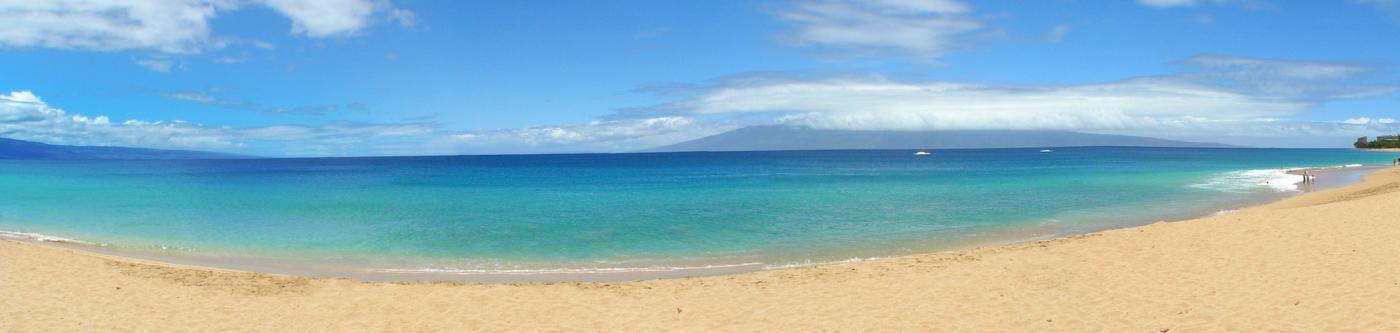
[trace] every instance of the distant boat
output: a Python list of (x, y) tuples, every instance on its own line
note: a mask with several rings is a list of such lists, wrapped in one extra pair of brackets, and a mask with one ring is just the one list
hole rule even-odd
[(1054, 151), (1049, 149), (1048, 149), (1044, 149), (1039, 151), (1041, 153), (1050, 153)]
[(925, 151), (921, 150), (914, 153), (915, 156), (920, 156), (929, 155), (931, 154)]

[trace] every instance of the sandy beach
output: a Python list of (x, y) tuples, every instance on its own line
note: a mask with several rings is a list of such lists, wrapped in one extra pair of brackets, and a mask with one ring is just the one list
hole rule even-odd
[(612, 283), (477, 284), (419, 282), (397, 283), (294, 277), (170, 265), (92, 254), (32, 242), (0, 241), (0, 331), (459, 331), (463, 330), (794, 331), (1118, 331), (1133, 332), (1256, 331), (1397, 331), (1400, 323), (1400, 197), (1400, 169), (1385, 169), (1367, 176), (1361, 184), (1294, 197), (1267, 205), (1200, 219), (1115, 230), (1046, 241), (842, 264), (766, 271), (725, 276)]

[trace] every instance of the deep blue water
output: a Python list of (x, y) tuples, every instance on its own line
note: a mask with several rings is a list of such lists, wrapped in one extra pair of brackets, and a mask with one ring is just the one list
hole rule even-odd
[(431, 268), (480, 270), (677, 266), (755, 262), (778, 265), (917, 252), (989, 240), (1007, 240), (1198, 215), (1282, 195), (1291, 187), (1279, 168), (1388, 163), (1396, 154), (1340, 150), (1119, 148), (1061, 148), (1050, 154), (1033, 149), (944, 150), (919, 158), (904, 150), (353, 158), (142, 161), (0, 161), (0, 229), (64, 237), (121, 249), (205, 256), (334, 261), (388, 268)]

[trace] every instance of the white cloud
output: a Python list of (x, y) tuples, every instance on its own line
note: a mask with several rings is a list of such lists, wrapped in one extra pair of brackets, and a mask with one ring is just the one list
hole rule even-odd
[(237, 144), (219, 130), (206, 128), (195, 124), (180, 121), (160, 122), (149, 122), (134, 120), (117, 123), (104, 116), (95, 117), (78, 114), (70, 114), (60, 109), (51, 107), (29, 91), (19, 91), (0, 96), (0, 135), (8, 138), (65, 144), (100, 145), (123, 145), (149, 147), (175, 147), (230, 148)]
[(67, 112), (51, 106), (29, 91), (16, 91), (0, 96), (0, 137), (60, 144), (220, 150), (234, 152), (243, 152), (283, 154), (330, 154), (334, 155), (376, 153), (391, 154), (420, 153), (419, 148), (409, 152), (384, 150), (386, 146), (406, 141), (417, 142), (438, 131), (434, 125), (421, 123), (381, 124), (333, 123), (319, 126), (291, 125), (277, 125), (261, 127), (246, 127), (210, 126), (182, 121), (158, 121), (128, 120), (117, 122), (105, 116), (92, 116)]
[[(404, 25), (412, 25), (413, 13), (395, 7), (385, 0), (343, 0), (321, 1), (299, 0), (127, 0), (83, 1), (43, 0), (0, 0), (0, 46), (92, 50), (100, 51), (149, 50), (174, 54), (190, 54), (223, 47), (237, 38), (213, 37), (209, 22), (220, 13), (239, 9), (248, 5), (267, 6), (292, 20), (293, 33), (313, 37), (345, 36), (357, 33), (369, 25), (378, 14)], [(256, 47), (271, 46), (262, 42), (253, 42)]]
[(186, 53), (197, 52), (208, 44), (209, 30), (207, 21), (216, 15), (216, 4), (205, 1), (96, 1), (88, 2), (72, 1), (0, 0), (0, 44), (13, 47), (33, 47), (100, 50), (149, 49), (170, 53)]
[(1357, 125), (1366, 125), (1375, 124), (1382, 125), (1395, 124), (1397, 119), (1391, 118), (1378, 118), (1374, 119), (1369, 117), (1360, 117), (1356, 118), (1349, 118), (1340, 122), (1344, 124)]
[[(389, 19), (400, 24), (402, 27), (414, 27), (417, 23), (417, 17), (413, 12), (399, 8), (393, 8), (389, 10)], [(387, 2), (381, 2), (381, 4), (387, 4)]]
[(798, 3), (777, 13), (778, 18), (795, 26), (789, 37), (794, 44), (801, 46), (819, 46), (850, 54), (883, 56), (888, 55), (933, 58), (958, 48), (957, 41), (962, 35), (980, 29), (982, 24), (970, 15), (970, 7), (958, 0), (933, 0), (929, 1), (901, 0), (818, 0)]
[(1310, 103), (1259, 98), (1192, 83), (1148, 78), (1109, 83), (1065, 86), (1000, 86), (952, 82), (898, 82), (879, 76), (864, 76), (802, 81), (773, 82), (719, 88), (696, 98), (668, 106), (699, 114), (781, 113), (783, 122), (823, 128), (858, 129), (1060, 129), (1093, 130), (1143, 128), (1217, 120), (1236, 120), (1285, 117), (1309, 110)]
[(369, 18), (377, 11), (386, 11), (391, 17), (407, 24), (412, 23), (412, 13), (394, 8), (385, 2), (361, 0), (260, 0), (260, 2), (290, 18), (293, 22), (292, 33), (313, 37), (328, 37), (355, 34), (369, 24)]

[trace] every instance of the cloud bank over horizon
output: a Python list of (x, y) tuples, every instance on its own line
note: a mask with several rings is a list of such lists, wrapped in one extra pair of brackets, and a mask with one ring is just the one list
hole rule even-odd
[[(1224, 143), (1257, 145), (1274, 139), (1300, 136), (1351, 137), (1400, 131), (1395, 117), (1358, 117), (1328, 121), (1304, 121), (1298, 117), (1329, 101), (1389, 95), (1400, 90), (1398, 85), (1368, 81), (1369, 67), (1348, 64), (1204, 55), (1180, 60), (1192, 70), (1172, 74), (1130, 78), (1111, 82), (1070, 85), (1000, 85), (946, 81), (905, 82), (878, 75), (828, 77), (804, 79), (785, 77), (739, 77), (697, 90), (670, 103), (625, 109), (603, 119), (586, 123), (493, 130), (454, 131), (429, 123), (370, 124), (336, 123), (321, 126), (283, 125), (238, 128), (206, 125), (176, 120), (160, 121), (128, 120), (114, 123), (108, 116), (70, 113), (50, 105), (29, 91), (16, 91), (0, 97), (0, 136), (62, 144), (113, 145), (214, 150), (232, 152), (276, 142), (295, 143), (286, 155), (334, 155), (364, 150), (386, 155), (484, 153), (621, 152), (647, 149), (716, 134), (750, 125), (785, 125), (844, 130), (945, 130), (990, 129), (1062, 130), (1218, 141)], [(1349, 142), (1337, 141), (1326, 144), (1340, 148)]]

